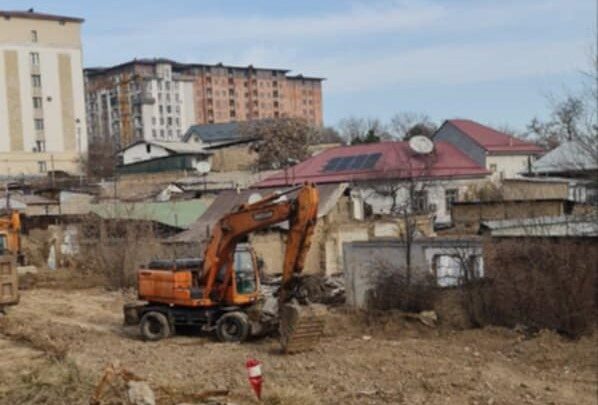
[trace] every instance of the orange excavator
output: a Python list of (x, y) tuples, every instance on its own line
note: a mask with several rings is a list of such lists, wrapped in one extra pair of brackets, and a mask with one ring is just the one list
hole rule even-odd
[[(323, 331), (321, 307), (309, 303), (301, 292), (301, 274), (310, 245), (316, 222), (319, 198), (318, 191), (314, 184), (308, 183), (281, 193), (274, 193), (258, 201), (243, 204), (234, 211), (223, 216), (213, 227), (210, 240), (201, 259), (156, 260), (138, 271), (138, 297), (144, 304), (128, 304), (124, 306), (125, 325), (139, 325), (141, 334), (147, 340), (153, 341), (168, 337), (180, 326), (201, 326), (204, 330), (215, 332), (220, 341), (240, 342), (252, 335), (260, 334), (271, 327), (272, 321), (265, 321), (265, 300), (260, 288), (260, 273), (255, 254), (244, 242), (249, 233), (289, 220), (289, 228), (283, 265), (281, 285), (275, 302), (277, 309), (273, 311), (271, 303), (269, 313), (278, 312), (273, 323), (278, 325), (283, 352), (289, 353), (307, 350), (316, 345)], [(286, 197), (295, 191), (297, 195), (291, 199)]]
[(23, 256), (21, 250), (21, 224), (20, 213), (16, 210), (10, 210), (0, 217), (0, 314), (3, 313), (6, 306), (14, 305), (19, 302), (17, 270), (17, 263), (23, 264)]

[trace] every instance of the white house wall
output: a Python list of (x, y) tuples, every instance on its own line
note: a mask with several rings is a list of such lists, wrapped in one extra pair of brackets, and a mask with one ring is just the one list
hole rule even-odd
[(123, 163), (128, 164), (161, 157), (169, 156), (170, 154), (167, 150), (162, 147), (158, 145), (151, 144), (149, 153), (147, 148), (148, 144), (144, 143), (140, 143), (127, 148), (123, 153)]

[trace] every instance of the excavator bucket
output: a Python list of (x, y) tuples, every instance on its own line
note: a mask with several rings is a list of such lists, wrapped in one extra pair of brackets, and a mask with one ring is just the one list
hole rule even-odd
[(320, 339), (323, 334), (325, 309), (323, 305), (316, 304), (300, 305), (295, 299), (282, 305), (279, 312), (280, 317), (279, 322), (279, 327), (280, 339), (283, 352), (289, 354), (310, 350), (318, 344)]

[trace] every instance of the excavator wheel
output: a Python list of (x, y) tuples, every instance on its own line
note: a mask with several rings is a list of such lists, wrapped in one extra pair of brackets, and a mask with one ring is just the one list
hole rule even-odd
[(301, 305), (294, 299), (289, 302), (282, 305), (280, 309), (280, 319), (279, 326), (280, 340), (283, 352), (289, 354), (296, 353), (313, 349), (319, 342), (324, 330), (324, 321), (325, 309), (323, 305), (315, 304)]
[(250, 326), (247, 314), (236, 311), (234, 312), (228, 312), (219, 318), (216, 324), (216, 332), (218, 339), (222, 342), (241, 342), (245, 341), (250, 331)]
[(140, 323), (140, 332), (144, 339), (150, 341), (157, 341), (168, 337), (172, 334), (172, 329), (169, 321), (166, 315), (157, 311), (149, 311), (142, 316)]

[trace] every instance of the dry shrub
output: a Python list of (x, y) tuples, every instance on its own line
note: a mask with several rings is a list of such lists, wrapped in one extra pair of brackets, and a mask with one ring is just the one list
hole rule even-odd
[(316, 395), (309, 387), (295, 388), (279, 386), (275, 386), (268, 389), (268, 391), (262, 399), (261, 403), (268, 405), (316, 405), (321, 403)]
[(136, 270), (142, 265), (154, 258), (169, 256), (160, 241), (160, 235), (151, 221), (136, 220), (104, 219), (94, 216), (90, 216), (80, 224), (80, 231), (79, 252), (75, 259), (75, 268), (85, 273), (98, 274), (105, 278), (106, 287), (123, 288), (135, 286), (136, 282)]
[(572, 337), (577, 337), (591, 331), (597, 319), (598, 245), (595, 240), (547, 238), (520, 239), (514, 238), (504, 239), (487, 248), (488, 256), (486, 267), (492, 280), (490, 305), (487, 309), (486, 314), (490, 322), (510, 326), (522, 324), (533, 330), (548, 328)]
[(15, 404), (83, 404), (88, 402), (93, 389), (93, 380), (88, 376), (83, 374), (77, 366), (71, 361), (48, 360), (44, 362), (29, 373), (19, 373), (17, 384), (10, 384), (0, 395), (0, 402)]
[(368, 298), (368, 308), (371, 310), (378, 310), (397, 309), (408, 312), (419, 312), (433, 309), (436, 292), (436, 282), (433, 276), (427, 271), (415, 267), (410, 270), (411, 275), (408, 275), (408, 270), (404, 267), (398, 267), (386, 261), (377, 261), (371, 265), (372, 269), (372, 280), (373, 287)]
[(6, 316), (0, 319), (0, 332), (11, 339), (20, 342), (26, 342), (32, 347), (43, 352), (51, 358), (62, 360), (66, 357), (69, 347), (73, 342), (82, 338), (82, 329), (75, 326), (62, 326), (58, 328), (49, 321), (37, 323)]

